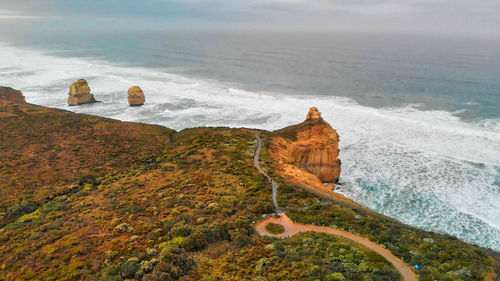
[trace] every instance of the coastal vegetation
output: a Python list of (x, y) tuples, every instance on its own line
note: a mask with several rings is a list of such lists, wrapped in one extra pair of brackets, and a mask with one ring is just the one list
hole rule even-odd
[[(261, 237), (254, 230), (255, 223), (262, 219), (262, 215), (274, 212), (269, 182), (253, 167), (252, 158), (256, 147), (255, 130), (220, 128), (192, 128), (178, 132), (159, 126), (122, 122), (0, 99), (0, 193), (0, 280), (226, 280), (401, 280), (391, 264), (377, 254), (355, 243), (325, 234), (307, 232), (285, 239)], [(410, 264), (417, 263), (422, 266), (417, 272), (422, 280), (483, 280), (492, 276), (498, 267), (495, 261), (481, 249), (450, 237), (422, 231), (343, 203), (317, 204), (319, 198), (289, 184), (273, 172), (274, 162), (263, 148), (262, 155), (263, 166), (271, 176), (283, 183), (278, 192), (280, 202), (294, 221), (342, 228), (381, 244)], [(265, 143), (269, 138), (269, 132), (260, 132)]]
[(235, 255), (224, 255), (220, 263), (202, 264), (200, 271), (212, 276), (204, 280), (323, 280), (327, 281), (340, 280), (401, 280), (399, 275), (389, 262), (376, 253), (348, 240), (321, 233), (308, 232), (299, 234), (287, 239), (264, 239), (240, 252)]
[(285, 227), (284, 229), (283, 225), (275, 223), (268, 223), (265, 227), (266, 230), (273, 234), (280, 234), (284, 232), (285, 231)]
[(383, 246), (412, 266), (419, 266), (417, 272), (421, 280), (484, 280), (484, 274), (497, 266), (494, 259), (479, 248), (460, 241), (456, 238), (424, 231), (403, 224), (395, 220), (338, 204), (323, 205), (315, 204), (308, 208), (300, 210), (296, 209), (288, 211), (290, 218), (296, 222), (327, 226), (338, 229), (345, 230), (364, 237)]

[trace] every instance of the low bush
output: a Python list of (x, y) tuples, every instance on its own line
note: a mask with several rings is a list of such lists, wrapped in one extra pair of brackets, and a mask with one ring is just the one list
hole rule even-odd
[(266, 230), (273, 234), (279, 234), (284, 233), (285, 229), (283, 225), (275, 223), (268, 223), (265, 227)]

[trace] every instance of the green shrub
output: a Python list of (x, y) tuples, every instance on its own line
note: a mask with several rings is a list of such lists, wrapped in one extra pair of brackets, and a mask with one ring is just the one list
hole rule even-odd
[(191, 227), (184, 225), (180, 224), (182, 225), (177, 225), (172, 228), (171, 233), (174, 237), (180, 236), (182, 237), (186, 237), (190, 235), (191, 233)]
[[(174, 238), (170, 240), (168, 244), (178, 245), (182, 245), (183, 243), (186, 239), (185, 237), (179, 236), (178, 237), (174, 237)], [(161, 242), (160, 247), (163, 248), (165, 247), (162, 247), (163, 242), (162, 244)], [(166, 243), (165, 246), (167, 245)]]
[(145, 280), (177, 280), (181, 277), (187, 275), (193, 266), (194, 262), (192, 258), (186, 254), (186, 253), (181, 247), (174, 245), (168, 245), (163, 249), (161, 253), (161, 257), (160, 261), (155, 267), (152, 274), (145, 275)]
[(184, 240), (182, 244), (185, 249), (189, 251), (200, 250), (204, 249), (207, 245), (207, 238), (205, 233), (201, 231), (196, 231), (190, 235)]
[(120, 266), (120, 270), (123, 277), (127, 278), (131, 278), (135, 277), (136, 272), (138, 271), (140, 267), (140, 263), (139, 262), (135, 260), (131, 260), (124, 263)]
[(327, 276), (326, 279), (328, 281), (338, 281), (345, 280), (344, 275), (342, 273), (336, 272), (337, 273), (333, 273)]
[(7, 217), (11, 219), (14, 219), (26, 214), (33, 212), (37, 208), (37, 204), (35, 202), (31, 201), (25, 201), (23, 200), (18, 204), (11, 206), (7, 209)]
[(123, 280), (120, 275), (120, 267), (115, 265), (111, 266), (109, 266), (103, 269), (103, 272), (101, 277), (100, 280), (105, 281), (121, 281)]
[(273, 234), (280, 234), (284, 232), (285, 231), (285, 227), (284, 229), (283, 225), (275, 223), (268, 223), (265, 227), (266, 230)]

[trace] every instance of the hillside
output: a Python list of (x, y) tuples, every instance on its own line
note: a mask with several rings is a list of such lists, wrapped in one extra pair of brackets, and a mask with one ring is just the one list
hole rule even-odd
[(66, 111), (46, 108), (25, 103), (21, 93), (4, 88), (0, 93), (0, 131), (2, 132), (0, 140), (0, 176), (2, 180), (0, 203), (0, 226), (12, 221), (24, 214), (34, 211), (37, 207), (59, 195), (77, 191), (76, 183), (84, 184), (94, 182), (96, 177), (123, 172), (142, 166), (148, 159), (162, 151), (165, 142), (167, 144), (175, 131), (159, 126), (129, 123), (87, 115), (70, 113)]
[[(395, 268), (379, 255), (363, 246), (335, 236), (308, 232), (284, 239), (259, 236), (255, 230), (256, 223), (274, 211), (270, 184), (254, 167), (252, 161), (257, 142), (254, 133), (259, 132), (267, 148), (273, 135), (269, 132), (246, 129), (212, 128), (192, 128), (178, 132), (159, 126), (124, 122), (32, 105), (0, 92), (0, 258), (0, 280), (278, 280), (401, 280)], [(281, 184), (277, 196), (281, 207), (287, 208), (290, 218), (303, 223), (332, 226), (363, 236), (385, 247), (411, 265), (418, 263), (422, 267), (417, 272), (421, 280), (492, 280), (499, 264), (483, 250), (450, 237), (422, 231), (361, 208), (347, 200), (318, 205), (319, 198), (287, 181), (274, 171), (278, 164), (264, 148), (261, 153), (262, 167)]]

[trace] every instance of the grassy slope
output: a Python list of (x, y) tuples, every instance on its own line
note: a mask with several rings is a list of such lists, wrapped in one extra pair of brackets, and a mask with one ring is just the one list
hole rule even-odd
[(84, 180), (112, 173), (119, 173), (141, 165), (148, 157), (161, 151), (165, 143), (168, 143), (174, 131), (160, 126), (130, 123), (41, 107), (23, 103), (17, 103), (0, 100), (0, 179), (0, 214), (0, 226), (13, 220), (59, 194), (68, 192), (77, 180)]
[[(365, 249), (330, 236), (308, 233), (281, 241), (260, 237), (253, 231), (253, 222), (273, 210), (268, 183), (254, 168), (251, 161), (256, 142), (252, 131), (244, 129), (208, 128), (189, 129), (176, 133), (163, 127), (122, 122), (30, 105), (0, 101), (0, 166), (1, 211), (5, 212), (0, 237), (0, 280), (238, 280), (341, 280), (345, 278), (358, 281), (369, 276), (374, 280), (398, 280), (392, 267)], [(315, 203), (315, 197), (287, 185), (280, 194), (280, 199), (287, 207)], [(473, 250), (468, 257), (457, 256), (456, 260), (472, 259), (470, 266), (480, 273), (493, 269), (487, 257), (477, 248), (467, 245)], [(429, 236), (425, 233), (397, 223), (396, 228), (414, 233), (411, 241)], [(328, 221), (332, 206), (309, 209), (319, 213), (317, 217)], [(361, 221), (346, 216), (346, 223), (355, 228)], [(462, 247), (463, 243), (447, 237), (441, 237), (448, 243)], [(264, 150), (262, 156), (269, 166), (273, 165)], [(310, 220), (309, 213), (301, 214), (297, 219)], [(347, 213), (357, 211), (343, 205)], [(447, 270), (461, 269), (452, 264)], [(8, 208), (12, 203), (20, 208)]]

